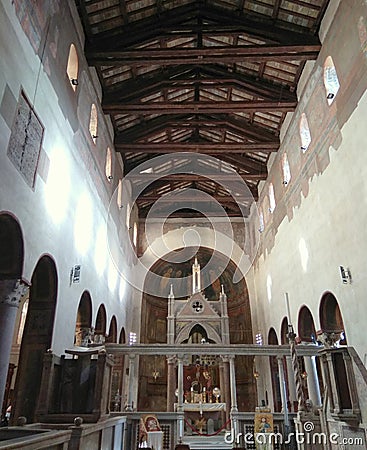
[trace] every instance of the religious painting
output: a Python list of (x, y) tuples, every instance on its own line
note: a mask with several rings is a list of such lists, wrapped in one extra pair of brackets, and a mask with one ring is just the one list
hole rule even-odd
[(268, 433), (273, 432), (273, 415), (272, 413), (264, 412), (257, 412), (259, 413), (255, 413), (255, 423), (254, 427), (255, 433)]

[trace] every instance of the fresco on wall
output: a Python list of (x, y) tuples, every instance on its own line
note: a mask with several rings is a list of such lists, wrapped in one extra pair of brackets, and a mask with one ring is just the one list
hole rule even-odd
[[(227, 264), (226, 258), (220, 256), (217, 251), (214, 255), (209, 249), (200, 249), (197, 254), (197, 258), (201, 268), (201, 284), (204, 288), (204, 293), (207, 299), (211, 301), (218, 300), (222, 284), (228, 299), (228, 303), (236, 304), (245, 301), (247, 302), (248, 297), (246, 285), (243, 279), (236, 283), (233, 282), (233, 278), (236, 268), (235, 264), (231, 261)], [(160, 277), (156, 279), (148, 274), (145, 284), (154, 285), (154, 289), (157, 297), (167, 298), (169, 294), (171, 285), (172, 285), (175, 298), (186, 298), (192, 294), (192, 266), (194, 262), (194, 256), (183, 262), (174, 263), (174, 256), (166, 259), (158, 261), (151, 270)], [(208, 262), (211, 265), (204, 270)], [(179, 257), (182, 259), (182, 252)]]

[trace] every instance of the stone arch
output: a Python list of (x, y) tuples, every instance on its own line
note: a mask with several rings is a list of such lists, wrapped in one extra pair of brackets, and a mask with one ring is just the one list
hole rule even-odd
[(20, 316), (23, 310), (23, 306), (28, 300), (28, 295), (23, 299), (23, 303), (17, 312), (15, 305), (8, 302), (9, 295), (22, 277), (24, 258), (24, 244), (21, 227), (16, 219), (10, 214), (4, 212), (0, 214), (0, 246), (1, 250), (0, 255), (0, 409), (1, 418), (4, 417), (7, 407), (12, 404), (12, 388), (17, 361), (11, 359), (11, 354), (12, 338), (14, 334), (14, 329), (19, 329)]
[(115, 316), (113, 315), (110, 321), (109, 329), (108, 334), (106, 341), (110, 343), (116, 343), (117, 341), (117, 321)]
[(346, 334), (343, 320), (340, 308), (337, 299), (331, 292), (327, 292), (323, 294), (320, 302), (319, 313), (320, 320), (321, 330), (326, 333), (332, 333), (339, 334), (343, 333), (343, 335), (340, 343), (346, 344)]
[(23, 268), (24, 256), (24, 243), (21, 228), (18, 222), (12, 215), (5, 213), (0, 213), (0, 246), (1, 250), (0, 255), (0, 279), (17, 279), (21, 278)]
[(189, 323), (181, 330), (176, 339), (176, 343), (180, 344), (188, 340), (190, 336), (190, 334), (193, 328), (197, 325), (198, 325), (206, 332), (208, 340), (213, 342), (214, 343), (219, 344), (221, 343), (221, 339), (219, 335), (215, 329), (211, 326), (208, 324), (202, 324), (198, 323), (193, 325), (192, 323)]
[(315, 342), (316, 338), (316, 331), (312, 314), (308, 307), (304, 305), (300, 310), (298, 316), (298, 334), (300, 338), (303, 342)]
[(288, 332), (288, 318), (286, 317), (284, 317), (281, 324), (280, 339), (282, 345), (284, 345), (288, 344), (288, 336), (287, 338)]
[[(279, 378), (278, 364), (276, 356), (269, 356), (271, 379), (273, 396), (274, 412), (280, 412), (282, 407), (280, 387)], [(268, 334), (268, 345), (279, 345), (277, 334), (274, 328), (270, 327)]]
[(85, 338), (90, 332), (92, 317), (92, 302), (90, 294), (88, 291), (84, 291), (81, 297), (78, 308), (77, 313), (75, 331), (75, 340), (74, 338), (75, 345), (81, 345), (83, 342), (83, 338)]
[(20, 416), (25, 416), (29, 422), (37, 421), (37, 406), (40, 393), (44, 354), (51, 348), (54, 324), (58, 285), (58, 277), (55, 263), (49, 255), (44, 255), (39, 259), (32, 275), (31, 284), (29, 295), (29, 304), (20, 351), (19, 362), (15, 386), (15, 395), (14, 404), (12, 408), (14, 420)]
[(95, 325), (95, 335), (99, 335), (104, 336), (106, 335), (107, 320), (107, 316), (106, 311), (104, 304), (101, 304), (99, 307), (96, 318)]

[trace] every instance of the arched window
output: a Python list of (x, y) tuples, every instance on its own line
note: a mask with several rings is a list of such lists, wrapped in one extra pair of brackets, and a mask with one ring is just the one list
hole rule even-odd
[(264, 231), (265, 227), (264, 216), (262, 210), (260, 210), (259, 215), (259, 232), (262, 233)]
[(282, 157), (282, 165), (283, 179), (283, 183), (285, 186), (289, 184), (291, 177), (290, 167), (289, 164), (288, 160), (287, 155), (285, 152)]
[(111, 182), (113, 178), (112, 173), (112, 153), (109, 147), (107, 147), (106, 156), (105, 169), (105, 173), (108, 181)]
[(340, 87), (338, 78), (334, 64), (332, 59), (329, 55), (325, 60), (324, 67), (324, 83), (326, 91), (326, 96), (329, 106), (333, 102), (336, 95)]
[(130, 203), (127, 204), (126, 217), (126, 226), (129, 230), (130, 226), (130, 222), (131, 208)]
[(311, 142), (311, 136), (309, 127), (307, 117), (305, 113), (302, 113), (299, 126), (300, 131), (301, 145), (301, 151), (306, 152)]
[(275, 209), (276, 205), (274, 189), (274, 187), (272, 183), (270, 183), (269, 188), (269, 209), (270, 213), (273, 213)]
[(135, 248), (137, 245), (138, 228), (136, 221), (134, 224), (133, 231), (133, 242)]
[(74, 45), (75, 44), (71, 44), (70, 47), (67, 65), (67, 74), (71, 85), (74, 91), (75, 91), (78, 84), (78, 57), (76, 49)]
[(123, 205), (122, 204), (122, 180), (120, 179), (118, 183), (117, 194), (117, 204), (119, 209), (121, 209)]
[(96, 143), (96, 140), (98, 136), (97, 134), (98, 126), (98, 118), (97, 109), (94, 103), (91, 107), (90, 119), (89, 128), (90, 134), (92, 138), (94, 143)]

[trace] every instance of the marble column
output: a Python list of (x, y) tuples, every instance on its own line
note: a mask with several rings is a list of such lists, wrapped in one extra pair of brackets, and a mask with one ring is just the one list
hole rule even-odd
[(282, 411), (284, 415), (284, 424), (287, 428), (289, 425), (288, 413), (287, 396), (285, 378), (284, 372), (283, 357), (277, 357), (278, 368), (279, 378), (280, 389), (282, 405)]
[(184, 424), (183, 401), (183, 360), (182, 356), (177, 357), (178, 367), (178, 381), (177, 379), (178, 387), (177, 412), (179, 413), (178, 417), (177, 430), (177, 434), (179, 441), (180, 442), (181, 442), (184, 432)]
[(307, 385), (309, 397), (314, 407), (315, 406), (321, 405), (321, 397), (318, 376), (317, 371), (316, 360), (316, 356), (304, 356), (305, 370), (307, 374)]
[(22, 297), (27, 294), (30, 288), (22, 280), (1, 280), (0, 283), (0, 410), (3, 402), (6, 384), (8, 370), (15, 324), (18, 310)]
[(229, 358), (230, 377), (230, 387), (231, 405), (230, 416), (231, 414), (232, 427), (235, 437), (237, 438), (239, 432), (239, 427), (237, 415), (238, 411), (237, 400), (236, 382), (235, 367), (234, 360), (235, 362), (235, 356), (231, 355), (230, 354)]
[(167, 412), (173, 412), (174, 410), (175, 396), (176, 385), (175, 366), (175, 357), (171, 356), (167, 357)]
[[(221, 402), (225, 402), (225, 385), (226, 387), (225, 378), (225, 371), (224, 364), (222, 361), (219, 365), (219, 386), (221, 394)], [(226, 418), (227, 414), (227, 411), (221, 411), (221, 415), (222, 425), (224, 425), (228, 419)], [(216, 401), (216, 400), (217, 399), (213, 400)]]
[(136, 356), (137, 355), (130, 354), (129, 355), (129, 369), (128, 390), (127, 401), (126, 410), (132, 412), (133, 410), (134, 387), (135, 364)]
[(231, 400), (230, 387), (230, 369), (229, 362), (228, 358), (224, 357), (223, 358), (223, 384), (221, 387), (221, 400), (226, 403), (226, 423), (229, 419), (230, 415)]

